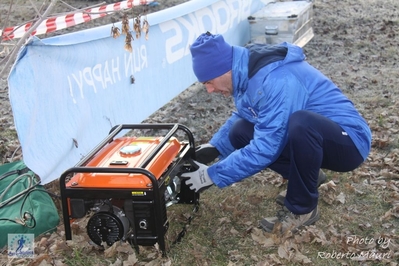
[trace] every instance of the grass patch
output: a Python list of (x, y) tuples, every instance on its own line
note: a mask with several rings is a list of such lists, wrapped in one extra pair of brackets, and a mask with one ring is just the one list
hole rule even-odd
[[(264, 216), (273, 216), (278, 207), (273, 200), (282, 187), (278, 188), (274, 186), (262, 186), (256, 178), (250, 178), (232, 187), (220, 190), (214, 187), (203, 193), (200, 210), (192, 222), (185, 238), (177, 245), (172, 248), (168, 254), (174, 265), (255, 265), (264, 261), (269, 261), (272, 256), (279, 253), (284, 241), (268, 247), (263, 247), (250, 236), (257, 226), (257, 221)], [(373, 187), (367, 184), (363, 185), (364, 179), (359, 179), (360, 183), (353, 183), (349, 174), (338, 175), (329, 173), (328, 180), (336, 179), (335, 195), (345, 194), (345, 204), (335, 201), (330, 204), (324, 200), (326, 195), (322, 193), (319, 204), (321, 212), (321, 219), (315, 226), (311, 226), (303, 230), (298, 237), (294, 236), (289, 237), (286, 241), (296, 243), (296, 247), (307, 257), (312, 261), (312, 265), (342, 265), (343, 261), (349, 265), (358, 265), (359, 262), (344, 258), (339, 260), (322, 258), (320, 254), (329, 254), (334, 252), (359, 254), (368, 250), (359, 248), (355, 239), (379, 239), (389, 234), (391, 241), (396, 241), (391, 234), (393, 229), (399, 226), (398, 221), (394, 219), (387, 221), (390, 225), (386, 229), (381, 224), (380, 218), (392, 207), (389, 203), (383, 200), (387, 196), (385, 190)], [(279, 258), (282, 265), (300, 265), (304, 262), (296, 262), (289, 259)], [(384, 265), (385, 262), (379, 262), (374, 260), (372, 265)], [(301, 239), (303, 235), (308, 235), (313, 241)], [(374, 251), (382, 253), (387, 250), (381, 249)]]

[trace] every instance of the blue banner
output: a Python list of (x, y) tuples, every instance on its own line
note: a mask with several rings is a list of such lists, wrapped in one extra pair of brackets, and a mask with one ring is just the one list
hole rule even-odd
[[(266, 1), (256, 0), (192, 0), (178, 6), (147, 15), (150, 27), (147, 41), (143, 32), (138, 39), (133, 31), (132, 52), (125, 50), (125, 34), (116, 39), (111, 36), (112, 24), (100, 27), (41, 40), (34, 36), (21, 50), (8, 78), (10, 99), (19, 140), (22, 146), (24, 162), (33, 171), (40, 176), (43, 184), (58, 178), (65, 170), (73, 166), (102, 140), (113, 126), (124, 123), (126, 124), (139, 123), (168, 102), (196, 81), (191, 66), (191, 58), (189, 46), (200, 34), (207, 31), (222, 34), (229, 43), (242, 46), (250, 40), (250, 32), (247, 17), (263, 7)], [(130, 28), (133, 29), (133, 21), (129, 20)], [(121, 28), (121, 23), (115, 23), (116, 27)]]

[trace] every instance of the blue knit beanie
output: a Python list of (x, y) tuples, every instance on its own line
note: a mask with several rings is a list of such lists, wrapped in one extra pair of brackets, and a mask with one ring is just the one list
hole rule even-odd
[(233, 50), (232, 46), (226, 43), (222, 35), (213, 35), (208, 32), (200, 35), (190, 47), (192, 58), (193, 70), (199, 82), (205, 82), (211, 80), (224, 74), (232, 69), (232, 64)]

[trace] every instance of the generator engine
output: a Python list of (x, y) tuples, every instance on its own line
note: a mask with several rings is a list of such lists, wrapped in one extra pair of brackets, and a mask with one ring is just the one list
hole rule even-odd
[(117, 241), (121, 239), (126, 239), (130, 227), (128, 219), (122, 209), (112, 205), (110, 201), (105, 205), (101, 205), (90, 218), (87, 224), (87, 231), (88, 235), (92, 241), (98, 245), (102, 245), (103, 242), (106, 242), (110, 246)]
[[(164, 237), (169, 225), (166, 208), (174, 204), (191, 204), (198, 207), (199, 203), (199, 194), (190, 189), (180, 177), (182, 173), (194, 171), (195, 167), (192, 162), (195, 157), (195, 147), (193, 135), (188, 128), (180, 124), (132, 124), (115, 126), (107, 137), (74, 167), (67, 170), (60, 176), (60, 187), (66, 240), (72, 239), (71, 224), (74, 220), (89, 216), (87, 224), (87, 233), (90, 239), (99, 246), (111, 246), (117, 241), (127, 241), (137, 248), (139, 245), (148, 246), (158, 243), (162, 252), (166, 252), (166, 245)], [(158, 137), (136, 137), (128, 136), (116, 137), (123, 130), (135, 130), (133, 129), (168, 130), (166, 135)], [(180, 130), (186, 137), (181, 142), (175, 136)]]

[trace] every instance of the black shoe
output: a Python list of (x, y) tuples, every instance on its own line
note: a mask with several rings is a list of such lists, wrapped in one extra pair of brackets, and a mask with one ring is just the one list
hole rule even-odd
[[(285, 197), (286, 197), (287, 190), (284, 190), (277, 195), (276, 199), (276, 203), (279, 205), (284, 206)], [(317, 187), (320, 187), (321, 184), (325, 183), (326, 179), (326, 176), (324, 172), (320, 169), (318, 178)]]

